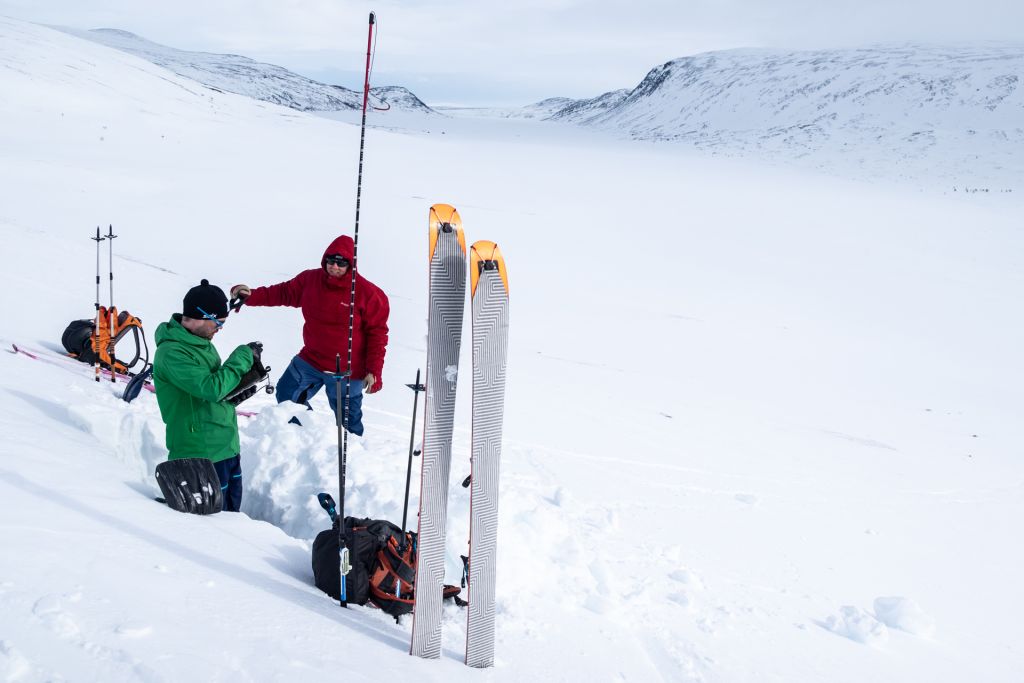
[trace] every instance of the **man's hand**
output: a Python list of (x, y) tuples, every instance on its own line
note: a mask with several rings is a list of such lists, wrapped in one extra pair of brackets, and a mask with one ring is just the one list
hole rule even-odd
[(241, 284), (239, 285), (234, 285), (230, 291), (230, 295), (229, 307), (236, 312), (240, 312), (242, 306), (251, 294), (250, 288), (247, 285)]
[(263, 347), (262, 343), (257, 341), (254, 341), (247, 344), (252, 350), (254, 360), (260, 360)]
[(257, 386), (252, 386), (245, 390), (235, 397), (227, 402), (235, 406), (236, 406), (255, 395), (257, 392)]
[(363, 380), (364, 386), (364, 393), (370, 394), (374, 393), (380, 389), (374, 387), (377, 383), (376, 377), (372, 373), (368, 373)]

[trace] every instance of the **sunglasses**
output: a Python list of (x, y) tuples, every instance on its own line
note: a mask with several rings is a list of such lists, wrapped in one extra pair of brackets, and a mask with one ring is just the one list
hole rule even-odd
[(346, 258), (342, 256), (338, 255), (328, 255), (325, 259), (325, 263), (328, 264), (334, 265), (339, 267), (346, 268), (350, 266), (350, 261)]
[(218, 328), (223, 327), (224, 321), (219, 320), (217, 316), (207, 312), (200, 307), (197, 306), (197, 310), (202, 314), (204, 319), (209, 320), (215, 323)]

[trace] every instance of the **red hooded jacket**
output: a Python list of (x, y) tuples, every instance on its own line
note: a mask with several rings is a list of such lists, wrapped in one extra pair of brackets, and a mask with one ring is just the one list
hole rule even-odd
[[(329, 277), (324, 267), (326, 255), (341, 254), (352, 262), (354, 247), (352, 238), (344, 235), (335, 239), (324, 252), (320, 268), (303, 271), (291, 280), (270, 286), (253, 288), (245, 303), (250, 306), (288, 306), (301, 308), (304, 316), (303, 337), (304, 346), (298, 356), (321, 371), (333, 373), (336, 369), (336, 354), (341, 354), (342, 368), (346, 370), (350, 295), (352, 268), (341, 278)], [(356, 309), (354, 319), (351, 377), (361, 379), (371, 372), (376, 379), (373, 392), (382, 388), (382, 371), (388, 337), (389, 300), (383, 291), (361, 275), (356, 276)]]

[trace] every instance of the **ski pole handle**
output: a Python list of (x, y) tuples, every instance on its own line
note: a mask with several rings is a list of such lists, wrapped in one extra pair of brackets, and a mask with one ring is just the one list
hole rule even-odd
[(332, 523), (336, 521), (337, 514), (336, 511), (335, 503), (331, 495), (325, 492), (321, 492), (316, 495), (321, 506), (329, 515)]

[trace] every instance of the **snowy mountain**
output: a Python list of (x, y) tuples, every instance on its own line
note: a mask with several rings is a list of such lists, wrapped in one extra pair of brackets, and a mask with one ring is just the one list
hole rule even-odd
[(566, 105), (551, 112), (548, 116), (548, 120), (562, 120), (575, 123), (588, 123), (594, 120), (607, 111), (616, 107), (624, 100), (631, 91), (626, 88), (605, 93), (594, 98), (579, 100), (571, 100)]
[[(113, 224), (114, 303), (142, 319), (149, 339), (203, 277), (219, 284), (276, 284), (318, 264), (325, 245), (352, 224), (360, 133), (358, 111), (316, 116), (205, 87), (138, 57), (40, 26), (0, 17), (0, 94), (0, 158), (0, 227), (5, 257), (0, 273), (0, 510), (0, 679), (11, 682), (408, 680), (426, 683), (598, 681), (716, 683), (759, 681), (1014, 683), (1020, 679), (1024, 497), (1021, 292), (1022, 197), (915, 191), (623, 140), (583, 126), (506, 118), (463, 118), (401, 114), (424, 125), (383, 126), (389, 115), (369, 111), (359, 246), (360, 271), (387, 292), (391, 308), (382, 390), (363, 401), (365, 436), (349, 438), (346, 511), (401, 521), (411, 432), (421, 447), (423, 397), (414, 423), (409, 383), (425, 363), (428, 206), (445, 201), (460, 209), (468, 241), (494, 239), (507, 257), (511, 309), (498, 531), (495, 667), (483, 672), (465, 667), (466, 612), (445, 606), (440, 660), (410, 657), (410, 618), (397, 622), (369, 606), (342, 609), (313, 586), (309, 542), (328, 522), (314, 495), (337, 488), (337, 429), (322, 392), (307, 409), (260, 393), (238, 418), (245, 494), (241, 514), (181, 515), (155, 503), (154, 466), (167, 457), (164, 425), (153, 393), (124, 403), (121, 383), (93, 382), (91, 369), (58, 353), (67, 321), (90, 316), (96, 296), (96, 225)], [(449, 484), (447, 582), (458, 585), (469, 532), (468, 492), (459, 484), (471, 469), (470, 350), (467, 309)], [(233, 312), (214, 342), (223, 357), (239, 344), (260, 340), (275, 379), (302, 345), (302, 312), (282, 306)], [(420, 463), (415, 458), (409, 515), (415, 529)]]
[(551, 97), (521, 108), (517, 115), (526, 118), (545, 118), (553, 114), (570, 105), (575, 101), (570, 98), (560, 97)]
[(646, 140), (682, 142), (717, 153), (742, 153), (767, 158), (801, 159), (812, 164), (831, 168), (855, 166), (869, 173), (937, 174), (964, 182), (1021, 180), (1024, 172), (1024, 46), (938, 47), (908, 45), (865, 49), (806, 51), (747, 49), (712, 52), (674, 60), (652, 69), (640, 84), (623, 96), (620, 91), (573, 103), (552, 114), (550, 119), (576, 122)]
[(406, 88), (399, 86), (381, 86), (371, 87), (370, 94), (385, 105), (394, 107), (397, 109), (424, 114), (438, 114), (434, 110), (419, 99), (416, 95)]
[[(217, 90), (243, 95), (302, 111), (330, 111), (362, 109), (362, 93), (334, 85), (327, 85), (299, 75), (278, 66), (255, 61), (244, 56), (185, 51), (158, 44), (126, 31), (106, 28), (86, 31), (55, 27), (67, 33), (132, 54)], [(396, 109), (424, 112), (433, 111), (407, 89), (395, 86), (370, 88), (374, 106), (383, 107), (392, 106)]]

